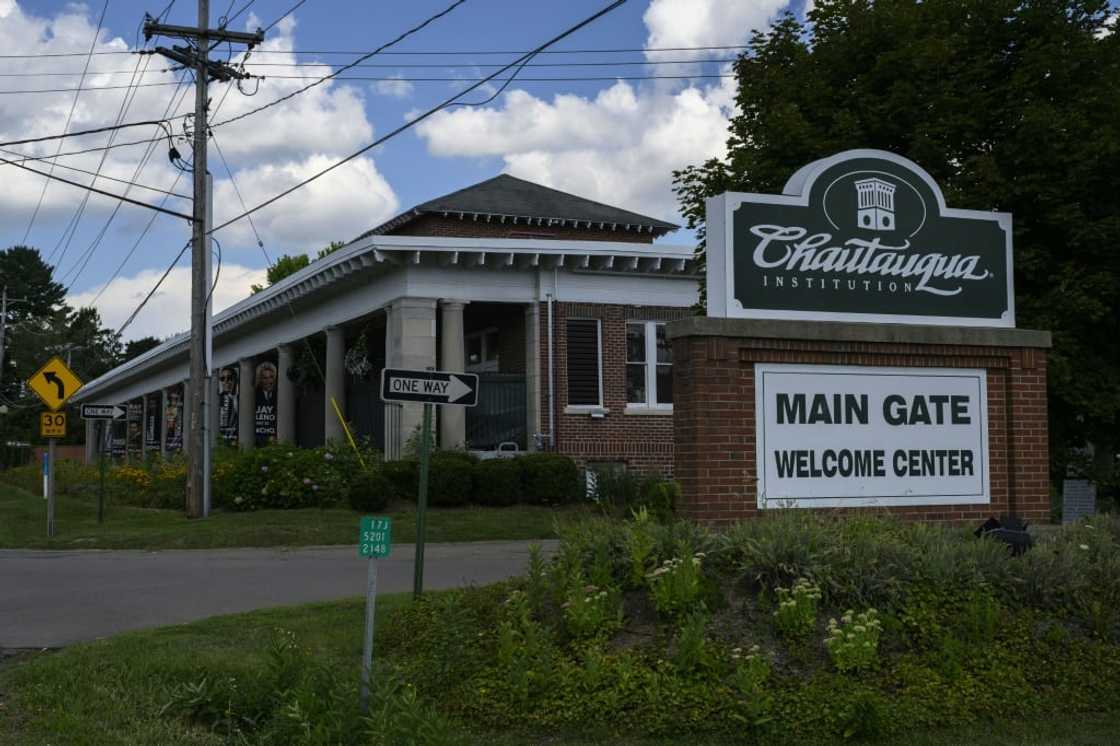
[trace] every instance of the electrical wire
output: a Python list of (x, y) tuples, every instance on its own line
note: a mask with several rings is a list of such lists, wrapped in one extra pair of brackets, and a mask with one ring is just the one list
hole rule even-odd
[[(61, 88), (21, 89), (0, 89), (0, 95), (42, 94), (74, 92), (79, 93), (84, 91), (93, 92), (119, 90), (133, 87), (126, 85), (113, 85), (82, 87), (79, 83), (79, 87)], [(142, 83), (134, 86), (139, 88), (162, 87), (178, 85), (176, 82)]]
[[(166, 118), (161, 120), (147, 120), (107, 126), (72, 132), (10, 141), (0, 142), (0, 147), (9, 147), (15, 145), (27, 144), (87, 135), (141, 126), (164, 125), (172, 121)], [(47, 158), (60, 157), (69, 154), (61, 154), (57, 156), (47, 156)]]
[(59, 181), (81, 189), (89, 191), (139, 206), (144, 207), (185, 219), (191, 221), (192, 217), (143, 202), (102, 190), (34, 169), (19, 163), (0, 158), (0, 164), (12, 165), (55, 181)]
[[(227, 172), (236, 195), (241, 205), (243, 211), (248, 209), (234, 177), (234, 173), (229, 165), (215, 136), (211, 133), (211, 139), (222, 163)], [(256, 227), (251, 215), (248, 216), (250, 226), (259, 246), (263, 248), (263, 241)]]
[(449, 6), (402, 33), (397, 37), (374, 50), (363, 54), (352, 62), (343, 66), (329, 74), (318, 79), (314, 82), (254, 109), (248, 111), (226, 120), (210, 125), (215, 127), (231, 123), (240, 120), (276, 105), (336, 77), (343, 72), (398, 43), (448, 14), (467, 0), (455, 0)]
[[(170, 191), (140, 183), (103, 174), (99, 174), (100, 179), (133, 186), (140, 189), (185, 199), (192, 199), (189, 195)], [(96, 175), (94, 171), (58, 163), (56, 167), (88, 175)], [(0, 147), (0, 152), (19, 157), (21, 160), (12, 160), (13, 165), (30, 159), (24, 158), (25, 154), (6, 149)], [(55, 156), (45, 156), (41, 159), (47, 159)]]
[[(86, 59), (83, 70), (88, 70), (100, 33), (107, 10), (109, 0), (105, 0)], [(50, 180), (49, 176), (44, 183), (36, 206), (26, 229), (21, 243), (25, 244), (37, 218), (43, 202)], [(85, 75), (83, 74), (69, 111), (63, 130), (64, 134), (69, 129), (80, 94), (81, 85), (84, 81)], [(50, 174), (54, 174), (53, 160), (50, 167)], [(61, 150), (62, 144), (60, 140), (57, 150)]]
[[(524, 67), (533, 68), (606, 67), (620, 67), (707, 64), (728, 64), (736, 62), (738, 58), (707, 58), (699, 59), (602, 61), (584, 62), (529, 62)], [(357, 68), (394, 69), (451, 69), (464, 68), (475, 69), (500, 68), (502, 64), (492, 63), (363, 63), (351, 66)], [(243, 63), (243, 67), (263, 67), (302, 68), (333, 67), (333, 63), (321, 62), (297, 62), (293, 63), (279, 62)], [(51, 77), (76, 76), (81, 75), (80, 71), (55, 72), (42, 72), (0, 73), (0, 78)], [(131, 74), (131, 70), (115, 70), (111, 71), (98, 71), (96, 75), (118, 75)], [(170, 67), (146, 70), (144, 74), (164, 74), (172, 72)]]
[(175, 259), (168, 267), (159, 280), (116, 332), (119, 336), (131, 324), (139, 313), (146, 305), (158, 290), (172, 270), (178, 263), (187, 249), (191, 247), (191, 242), (187, 241)]
[[(553, 50), (545, 50), (538, 54), (545, 55), (637, 53), (682, 52), (735, 50), (749, 50), (749, 45), (715, 45), (713, 46), (694, 46), (631, 48), (596, 48)], [(415, 50), (387, 52), (383, 55), (420, 56), (523, 55), (527, 52), (512, 50)], [(365, 53), (361, 51), (330, 50), (257, 50), (257, 54), (331, 55), (348, 56)], [(0, 54), (0, 59), (20, 59), (85, 57), (86, 53), (36, 53), (32, 54)], [(94, 52), (94, 56), (137, 54), (138, 50), (106, 50), (98, 52)]]
[(266, 27), (262, 30), (266, 33), (304, 4), (308, 0), (299, 0), (296, 4)]
[(627, 0), (616, 0), (609, 5), (541, 45), (504, 68), (481, 80), (415, 117), (378, 139), (331, 165), (235, 217), (210, 230), (209, 233), (213, 233), (276, 202), (299, 189), (416, 125), (449, 106), (459, 98), (496, 78), (507, 70), (512, 69), (526, 58), (530, 58), (550, 46), (567, 37), (624, 4)]

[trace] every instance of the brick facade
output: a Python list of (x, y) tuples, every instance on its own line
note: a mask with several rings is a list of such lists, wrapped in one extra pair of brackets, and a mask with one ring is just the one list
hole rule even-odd
[[(692, 311), (684, 308), (555, 302), (553, 308), (555, 450), (572, 457), (582, 465), (598, 463), (620, 463), (635, 471), (672, 475), (674, 460), (674, 414), (627, 414), (625, 370), (626, 356), (626, 322), (631, 321), (672, 321), (689, 315)], [(594, 418), (588, 413), (567, 413), (567, 358), (566, 323), (568, 319), (600, 319), (602, 332), (601, 359), (604, 416)], [(548, 303), (542, 303), (540, 308), (541, 396), (541, 429), (548, 432)]]
[[(755, 363), (785, 363), (924, 368), (979, 368), (987, 371), (991, 504), (971, 505), (836, 509), (888, 511), (908, 519), (976, 524), (989, 516), (1013, 513), (1033, 522), (1049, 521), (1049, 475), (1046, 386), (1046, 356), (1044, 347), (879, 341), (861, 341), (691, 334), (680, 337), (674, 328), (675, 475), (682, 485), (684, 516), (709, 524), (724, 525), (757, 516), (755, 400)], [(948, 339), (961, 330), (947, 329), (937, 336)]]

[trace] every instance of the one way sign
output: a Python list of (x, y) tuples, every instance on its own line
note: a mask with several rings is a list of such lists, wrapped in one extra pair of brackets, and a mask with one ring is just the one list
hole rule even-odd
[(127, 412), (125, 408), (119, 405), (82, 404), (80, 412), (82, 419), (89, 420), (118, 420), (124, 418)]
[(418, 402), (436, 404), (451, 404), (467, 406), (476, 406), (478, 397), (479, 379), (477, 374), (422, 370), (383, 369), (382, 374), (381, 396), (384, 401)]

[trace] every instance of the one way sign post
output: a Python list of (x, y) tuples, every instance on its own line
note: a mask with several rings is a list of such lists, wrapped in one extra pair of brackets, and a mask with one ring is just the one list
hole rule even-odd
[(125, 408), (119, 405), (81, 404), (80, 417), (85, 420), (118, 420), (124, 418), (127, 412)]
[(384, 369), (382, 373), (381, 395), (384, 402), (402, 402), (423, 403), (424, 407), (420, 442), (415, 561), (414, 570), (414, 597), (419, 598), (422, 593), (426, 523), (427, 490), (428, 484), (433, 405), (476, 406), (478, 400), (479, 378), (477, 374), (424, 370)]

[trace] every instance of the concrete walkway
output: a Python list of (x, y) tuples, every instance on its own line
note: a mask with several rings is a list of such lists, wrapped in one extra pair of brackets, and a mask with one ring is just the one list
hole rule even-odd
[[(173, 551), (70, 551), (0, 550), (0, 648), (54, 647), (99, 638), (125, 631), (187, 622), (215, 615), (364, 595), (367, 568), (354, 546), (289, 549), (240, 549)], [(530, 541), (427, 544), (425, 551), (425, 589), (432, 590), (495, 582), (525, 572)], [(379, 594), (412, 590), (414, 545), (394, 545), (391, 558), (379, 560)], [(551, 553), (557, 542), (541, 541), (542, 548)]]

